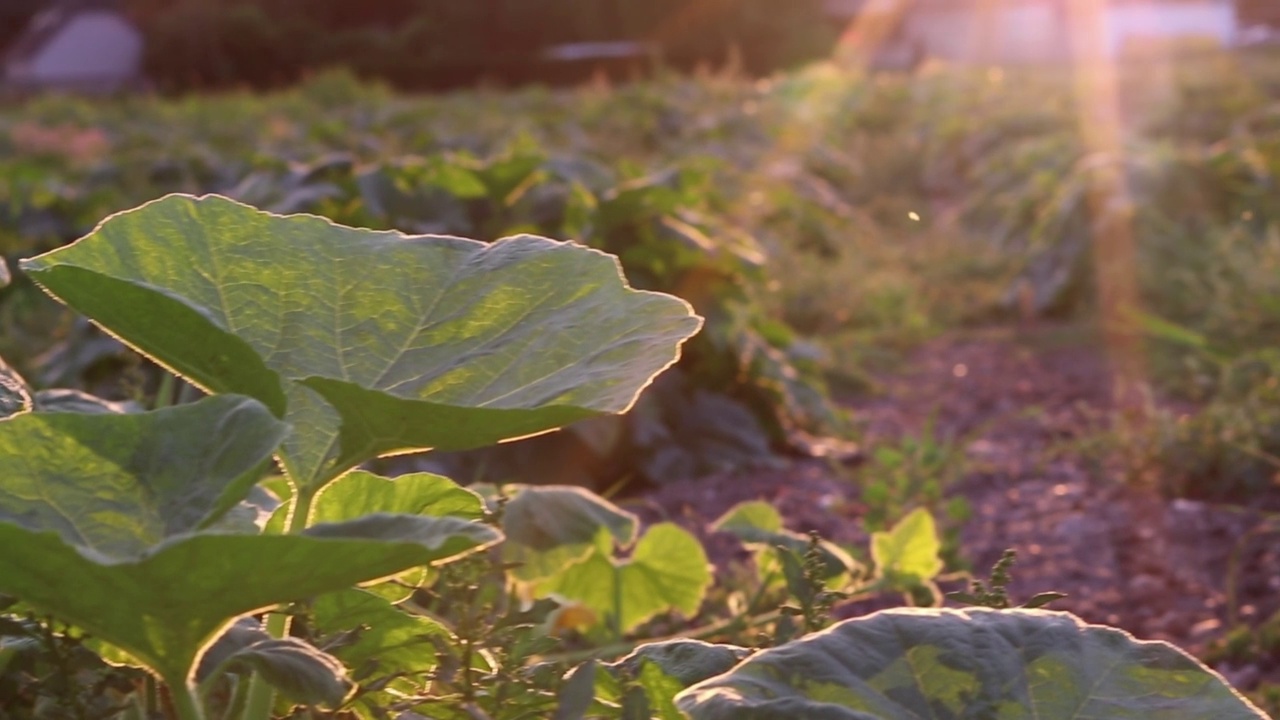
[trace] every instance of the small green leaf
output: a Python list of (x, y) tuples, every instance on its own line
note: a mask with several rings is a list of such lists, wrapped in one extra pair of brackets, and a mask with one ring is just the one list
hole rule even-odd
[(77, 243), (22, 262), (29, 275), (46, 289), (145, 354), (207, 390), (253, 396), (294, 425), (281, 453), (296, 483), (313, 488), (370, 457), (415, 449), (465, 449), (550, 430), (592, 415), (624, 412), (651, 378), (677, 360), (679, 347), (701, 324), (684, 301), (627, 287), (614, 257), (581, 246), (523, 235), (489, 244), (454, 237), (405, 235), (341, 227), (315, 216), (278, 217), (220, 197), (169, 196), (110, 218)]
[(1069, 614), (1037, 610), (943, 609), (888, 610), (842, 623), (827, 630), (753, 656), (729, 672), (689, 688), (676, 697), (676, 704), (694, 720), (875, 720), (883, 718), (1080, 718), (1188, 720), (1262, 720), (1265, 715), (1232, 689), (1221, 677), (1173, 646), (1160, 642), (1140, 642), (1121, 630), (1087, 624)]
[(478, 520), (484, 517), (484, 504), (480, 496), (447, 478), (427, 473), (406, 474), (393, 479), (381, 477), (364, 471), (355, 471), (345, 475), (321, 491), (313, 507), (312, 523), (333, 522), (353, 519), (378, 512), (443, 517), (457, 517), (470, 520)]
[(622, 632), (628, 632), (659, 613), (675, 610), (691, 616), (697, 613), (712, 578), (706, 553), (696, 537), (672, 523), (653, 525), (640, 539), (628, 559), (617, 561), (596, 551), (580, 563), (567, 568), (560, 574), (537, 584), (539, 592), (559, 596), (582, 604), (602, 618), (612, 617)]
[[(779, 545), (801, 558), (808, 552), (809, 537), (783, 529), (782, 517), (775, 508), (763, 501), (748, 501), (733, 507), (711, 525), (712, 530), (728, 533), (738, 538), (745, 544), (767, 548), (767, 554), (773, 554)], [(818, 547), (822, 556), (826, 580), (840, 577), (860, 567), (859, 563), (838, 546), (827, 541), (820, 541)], [(779, 560), (757, 555), (757, 563), (770, 564)]]
[(1048, 604), (1057, 600), (1067, 597), (1065, 593), (1051, 591), (1039, 593), (1034, 596), (1020, 606), (1027, 609), (1034, 609), (1043, 607)]
[(899, 587), (905, 588), (929, 582), (942, 570), (943, 564), (939, 556), (941, 545), (932, 516), (925, 508), (919, 508), (909, 514), (888, 531), (874, 533), (872, 537), (872, 557), (880, 574)]
[(436, 655), (432, 638), (452, 638), (450, 631), (432, 619), (407, 613), (382, 598), (362, 590), (350, 589), (321, 595), (311, 605), (313, 626), (321, 636), (332, 637), (341, 634), (351, 634), (352, 639), (339, 644), (330, 651), (351, 669), (362, 683), (381, 681), (394, 676), (381, 690), (363, 695), (356, 703), (356, 710), (364, 717), (371, 717), (373, 709), (385, 705), (395, 693), (412, 694), (421, 683), (421, 677), (436, 666)]
[(590, 660), (570, 671), (558, 694), (558, 705), (552, 720), (584, 720), (594, 701), (597, 669), (595, 660)]

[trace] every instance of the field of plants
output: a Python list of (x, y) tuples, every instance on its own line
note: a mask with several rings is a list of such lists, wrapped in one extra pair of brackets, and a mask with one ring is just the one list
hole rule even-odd
[[(1062, 72), (925, 68), (913, 76), (869, 75), (824, 64), (758, 81), (716, 71), (631, 85), (407, 96), (333, 72), (281, 93), (100, 100), (42, 96), (0, 108), (0, 697), (0, 718), (151, 720), (645, 718), (1260, 718), (1280, 716), (1280, 171), (1280, 54), (1258, 51), (1128, 67), (1108, 99)], [(1099, 127), (1097, 107), (1114, 107), (1113, 126)]]

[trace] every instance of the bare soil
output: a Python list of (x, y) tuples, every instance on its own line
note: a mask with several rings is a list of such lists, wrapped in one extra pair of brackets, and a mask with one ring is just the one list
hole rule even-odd
[[(973, 333), (932, 341), (917, 349), (899, 368), (878, 378), (882, 390), (874, 396), (845, 399), (867, 428), (863, 440), (869, 446), (920, 431), (929, 414), (936, 414), (935, 434), (964, 442), (965, 472), (949, 491), (967, 498), (974, 512), (961, 529), (961, 548), (976, 573), (982, 577), (1007, 547), (1019, 552), (1010, 592), (1015, 601), (1049, 589), (1069, 594), (1051, 607), (1073, 612), (1089, 621), (1120, 626), (1142, 639), (1164, 639), (1197, 654), (1226, 632), (1232, 615), (1244, 622), (1261, 622), (1280, 609), (1280, 535), (1260, 532), (1267, 514), (1261, 507), (1223, 506), (1165, 497), (1124, 475), (1110, 451), (1086, 441), (1112, 431), (1115, 414), (1110, 366), (1102, 348), (1078, 341), (1060, 342), (1057, 328)], [(860, 521), (859, 476), (869, 468), (840, 468), (818, 462), (801, 462), (665, 486), (629, 503), (648, 520), (673, 519), (697, 532), (737, 502), (765, 498), (778, 508), (793, 531), (815, 531), (841, 543), (865, 547), (866, 536)], [(1280, 664), (1265, 659), (1240, 667), (1218, 667), (1239, 687), (1248, 690), (1264, 678), (1280, 682)], [(706, 539), (713, 556), (734, 552), (734, 544), (713, 536)], [(1234, 561), (1240, 567), (1234, 590), (1229, 589), (1229, 569)], [(858, 614), (867, 607), (842, 608), (841, 615)]]

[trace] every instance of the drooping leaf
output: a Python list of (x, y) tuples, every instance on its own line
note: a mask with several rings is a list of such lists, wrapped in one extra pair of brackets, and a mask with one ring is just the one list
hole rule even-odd
[(257, 471), (283, 438), (287, 429), (254, 399), (228, 395), (152, 412), (128, 414), (29, 413), (9, 418), (0, 427), (0, 522), (15, 523), (32, 532), (53, 531), (91, 556), (114, 560), (136, 559), (165, 538), (195, 530), (213, 521), (243, 499), (257, 479)]
[(629, 545), (635, 540), (638, 520), (635, 515), (619, 508), (598, 495), (581, 488), (566, 486), (525, 486), (506, 504), (503, 516), (503, 530), (509, 541), (537, 550), (547, 550), (563, 546), (593, 543), (600, 529), (606, 530), (619, 544)]
[(871, 541), (871, 555), (881, 575), (898, 587), (912, 586), (929, 582), (942, 570), (943, 564), (939, 556), (941, 545), (932, 515), (925, 508), (917, 508), (887, 531), (873, 533)]
[(272, 635), (266, 629), (261, 621), (253, 617), (242, 617), (227, 626), (205, 650), (201, 657), (199, 665), (196, 670), (195, 677), (199, 682), (204, 682), (216, 673), (232, 656), (258, 642), (272, 639)]
[(354, 686), (347, 676), (345, 667), (337, 659), (297, 638), (268, 638), (257, 641), (231, 654), (222, 665), (227, 671), (242, 673), (256, 672), (287, 699), (293, 702), (307, 705), (333, 707), (339, 706)]
[(132, 559), (108, 561), (86, 548), (69, 544), (54, 531), (39, 531), (0, 521), (0, 547), (23, 547), (22, 553), (0, 553), (0, 593), (11, 594), (118, 647), (170, 680), (185, 678), (205, 644), (235, 618), (282, 603), (310, 597), (450, 558), (497, 541), (496, 531), (461, 519), (382, 515), (347, 523), (319, 525), (299, 535), (275, 536), (204, 534), (174, 537)]
[(728, 673), (693, 686), (677, 696), (676, 704), (694, 720), (878, 720), (884, 718), (933, 718), (952, 720), (1020, 718), (1082, 718), (1188, 720), (1259, 720), (1266, 717), (1214, 673), (1178, 649), (1163, 642), (1140, 642), (1121, 630), (1087, 624), (1065, 613), (1038, 610), (942, 609), (905, 609), (881, 612), (839, 624), (827, 630), (753, 656)]
[(634, 542), (638, 526), (638, 518), (601, 497), (582, 488), (566, 486), (523, 486), (513, 499), (506, 504), (503, 516), (503, 531), (509, 541), (502, 547), (504, 560), (517, 566), (512, 571), (517, 579), (528, 582), (548, 577), (584, 560), (598, 547), (608, 552), (615, 543), (626, 546)]
[(643, 664), (650, 663), (657, 665), (663, 672), (681, 683), (685, 687), (729, 671), (752, 652), (748, 649), (731, 645), (710, 643), (692, 639), (677, 639), (642, 644), (629, 654), (606, 667), (633, 676), (638, 675)]
[(345, 228), (313, 216), (279, 217), (218, 197), (169, 196), (111, 218), (76, 244), (24, 261), (24, 268), (38, 283), (136, 348), (206, 389), (254, 396), (295, 426), (283, 454), (298, 483), (317, 484), (340, 470), (377, 455), (412, 449), (465, 449), (541, 432), (596, 414), (623, 412), (652, 377), (675, 361), (680, 343), (697, 331), (700, 322), (681, 300), (627, 288), (614, 257), (579, 246), (525, 235), (487, 244), (453, 237), (405, 235)]
[[(28, 411), (32, 408), (32, 394), (24, 379), (2, 359), (0, 359), (0, 420), (16, 414)], [(0, 265), (3, 265), (3, 259), (0, 259)], [(0, 287), (4, 287), (1, 282)]]
[(621, 632), (627, 632), (659, 613), (676, 610), (691, 616), (697, 612), (712, 580), (710, 568), (704, 549), (696, 537), (672, 523), (661, 523), (651, 527), (636, 544), (629, 558), (617, 561), (595, 549), (584, 561), (566, 568), (563, 572), (537, 584), (538, 591), (581, 603), (601, 618), (611, 618)]

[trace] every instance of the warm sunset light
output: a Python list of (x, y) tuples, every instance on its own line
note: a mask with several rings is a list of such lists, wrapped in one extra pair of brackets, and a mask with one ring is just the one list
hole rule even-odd
[(1260, 720), (1280, 713), (1280, 0), (0, 0), (0, 720), (773, 720), (870, 718)]

